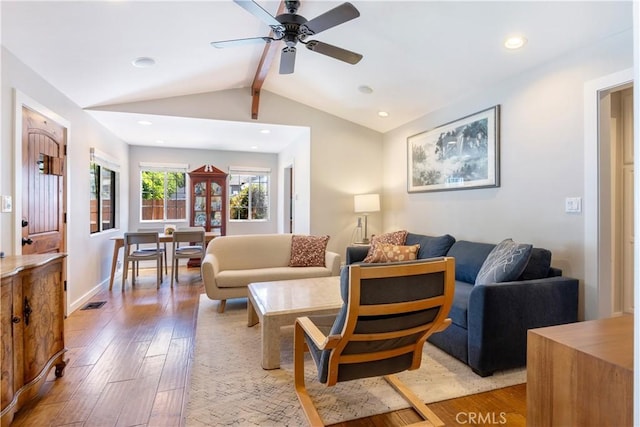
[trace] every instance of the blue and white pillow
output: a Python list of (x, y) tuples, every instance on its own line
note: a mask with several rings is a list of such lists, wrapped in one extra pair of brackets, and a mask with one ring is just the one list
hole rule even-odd
[(483, 264), (476, 278), (475, 285), (512, 281), (519, 278), (528, 264), (532, 250), (532, 245), (519, 243), (515, 242), (511, 239), (505, 239), (496, 246), (489, 254)]

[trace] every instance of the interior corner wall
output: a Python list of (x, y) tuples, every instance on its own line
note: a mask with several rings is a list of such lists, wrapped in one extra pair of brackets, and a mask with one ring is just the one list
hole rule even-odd
[[(309, 200), (309, 234), (330, 235), (328, 249), (344, 255), (356, 223), (356, 216), (353, 210), (353, 195), (368, 192), (380, 192), (382, 188), (382, 134), (359, 125), (266, 91), (261, 91), (259, 120), (251, 120), (251, 98), (249, 88), (228, 90), (106, 106), (99, 108), (105, 111), (114, 111), (245, 122), (301, 126), (310, 127), (310, 140), (309, 189), (297, 191), (298, 201)], [(371, 231), (381, 230), (381, 214), (370, 216)], [(293, 171), (296, 175), (304, 165)]]
[[(16, 89), (69, 122), (67, 149), (67, 231), (66, 235), (67, 271), (67, 312), (75, 310), (96, 292), (109, 276), (113, 243), (108, 239), (117, 231), (89, 235), (89, 149), (93, 146), (122, 162), (119, 191), (121, 195), (128, 195), (127, 150), (128, 146), (96, 122), (93, 118), (19, 60), (10, 52), (2, 46), (1, 58), (2, 66), (1, 99), (1, 132), (0, 159), (2, 172), (0, 194), (12, 195), (14, 207), (22, 204), (22, 195), (14, 192), (15, 174), (21, 172), (14, 170), (14, 138), (13, 133), (14, 121), (13, 90)], [(0, 236), (0, 248), (9, 255), (13, 253), (14, 240), (20, 238), (21, 231), (14, 229), (15, 220), (14, 213), (1, 213), (0, 218), (3, 232)], [(127, 229), (128, 203), (127, 197), (122, 197), (119, 215), (121, 228)]]
[[(384, 168), (384, 230), (401, 228), (433, 235), (449, 233), (459, 240), (470, 240), (494, 243), (510, 238), (550, 249), (553, 254), (552, 265), (562, 269), (565, 275), (578, 278), (584, 288), (584, 215), (564, 212), (565, 197), (584, 197), (584, 163), (583, 88), (585, 81), (630, 67), (633, 63), (632, 38), (628, 30), (598, 44), (573, 52), (510, 80), (479, 92), (385, 134), (383, 154)], [(431, 129), (497, 104), (501, 104), (500, 169), (500, 187), (496, 188), (417, 193), (407, 193), (407, 137)]]
[[(141, 228), (153, 228), (153, 223), (141, 223), (140, 218), (141, 207), (140, 191), (141, 187), (140, 176), (140, 163), (175, 163), (188, 164), (189, 171), (196, 169), (206, 164), (210, 164), (227, 173), (230, 166), (241, 166), (271, 169), (273, 178), (276, 174), (278, 166), (276, 154), (266, 153), (228, 151), (220, 150), (207, 150), (129, 146), (129, 173), (130, 179), (128, 196), (130, 201), (130, 207), (129, 222), (131, 231)], [(240, 234), (259, 234), (276, 232), (276, 220), (261, 222), (227, 222), (227, 235)], [(279, 186), (276, 179), (271, 186), (272, 196), (270, 210), (270, 217), (275, 218), (278, 199), (274, 189)], [(163, 221), (157, 228), (163, 228), (165, 222), (171, 223), (179, 227), (190, 226), (186, 221)]]

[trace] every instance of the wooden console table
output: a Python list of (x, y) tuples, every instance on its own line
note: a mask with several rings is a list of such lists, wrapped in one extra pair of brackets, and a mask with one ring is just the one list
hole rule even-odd
[(633, 426), (633, 315), (528, 330), (527, 367), (527, 426)]

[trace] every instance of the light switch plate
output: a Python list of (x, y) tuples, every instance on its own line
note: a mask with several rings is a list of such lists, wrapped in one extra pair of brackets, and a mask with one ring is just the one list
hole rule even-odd
[(12, 196), (8, 195), (4, 195), (2, 196), (1, 207), (1, 211), (4, 212), (12, 212)]
[(581, 198), (579, 197), (567, 197), (565, 200), (565, 212), (568, 213), (580, 213), (581, 211)]

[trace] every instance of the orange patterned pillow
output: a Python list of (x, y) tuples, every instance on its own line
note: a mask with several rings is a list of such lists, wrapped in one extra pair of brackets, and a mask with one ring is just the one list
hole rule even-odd
[(408, 232), (405, 230), (401, 230), (399, 231), (391, 232), (378, 235), (371, 237), (371, 245), (367, 255), (363, 262), (367, 263), (371, 262), (372, 257), (377, 245), (381, 243), (386, 243), (396, 245), (404, 245)]
[(325, 255), (326, 247), (330, 236), (318, 236), (292, 235), (291, 254), (289, 266), (294, 267), (305, 267), (316, 266), (325, 267)]
[(378, 243), (371, 258), (370, 263), (374, 263), (395, 262), (415, 260), (417, 259), (417, 253), (420, 247), (419, 244), (408, 246), (395, 245), (387, 243)]

